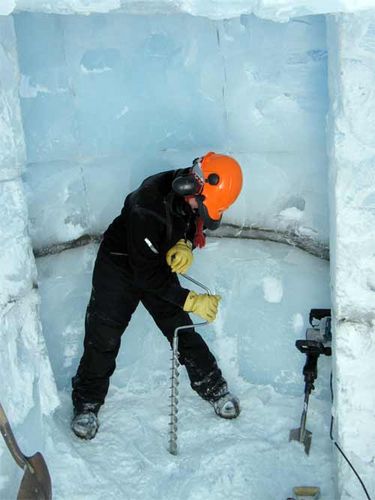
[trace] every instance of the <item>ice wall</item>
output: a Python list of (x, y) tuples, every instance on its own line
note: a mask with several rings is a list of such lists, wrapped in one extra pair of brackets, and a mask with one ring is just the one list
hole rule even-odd
[[(36, 269), (30, 241), (27, 230), (28, 214), (20, 176), (22, 166), (25, 161), (25, 150), (18, 94), (19, 77), (16, 50), (16, 41), (12, 18), (0, 18), (0, 209), (1, 213), (0, 222), (1, 247), (0, 260), (0, 378), (2, 382), (0, 400), (12, 425), (18, 429), (17, 435), (25, 447), (26, 453), (38, 445), (40, 449), (43, 445), (41, 430), (42, 426), (41, 415), (49, 413), (56, 405), (57, 399), (55, 387), (38, 316), (39, 297), (36, 288)], [(10, 485), (18, 483), (14, 476), (20, 471), (10, 457), (2, 438), (0, 444), (0, 486)], [(26, 422), (26, 428), (17, 427)]]
[[(329, 18), (328, 42), (330, 66), (329, 78), (331, 99), (330, 126), (331, 173), (330, 188), (331, 210), (331, 268), (335, 317), (335, 336), (336, 394), (335, 409), (337, 434), (338, 440), (367, 484), (370, 495), (375, 495), (375, 455), (374, 451), (375, 433), (374, 424), (375, 410), (375, 269), (374, 238), (375, 216), (375, 116), (375, 12), (365, 14), (343, 15)], [(365, 498), (357, 480), (341, 457), (339, 457), (339, 499)]]
[(101, 233), (121, 208), (125, 194), (139, 183), (143, 177), (158, 171), (190, 165), (193, 158), (210, 150), (229, 152), (238, 158), (244, 170), (245, 181), (243, 194), (224, 220), (233, 224), (295, 232), (328, 243), (327, 166), (325, 143), (325, 117), (328, 106), (326, 71), (325, 21), (323, 17), (299, 18), (283, 25), (249, 16), (223, 21), (185, 15), (163, 16), (132, 16), (121, 14), (82, 16), (63, 16), (21, 13), (15, 17), (21, 76), (20, 91), (27, 150), (28, 166), (25, 177), (27, 187), (33, 245), (36, 249), (76, 238), (86, 233)]

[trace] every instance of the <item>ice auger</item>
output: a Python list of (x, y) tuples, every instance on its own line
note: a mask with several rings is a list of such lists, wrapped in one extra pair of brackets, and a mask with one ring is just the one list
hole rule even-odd
[(312, 433), (306, 429), (306, 423), (309, 397), (314, 387), (314, 383), (318, 375), (317, 365), (319, 356), (323, 354), (327, 356), (331, 356), (331, 342), (332, 338), (331, 331), (331, 309), (312, 309), (309, 316), (309, 320), (311, 327), (306, 330), (306, 339), (301, 340), (297, 340), (295, 344), (299, 351), (306, 355), (306, 362), (303, 368), (303, 372), (305, 384), (304, 395), (304, 404), (301, 418), (300, 427), (290, 431), (289, 440), (296, 440), (303, 444), (307, 455), (309, 453), (312, 437)]
[[(170, 404), (169, 439), (168, 450), (172, 455), (177, 455), (177, 441), (178, 419), (177, 415), (178, 411), (178, 401), (179, 369), (180, 364), (178, 358), (178, 335), (180, 330), (182, 330), (196, 327), (206, 325), (207, 321), (178, 327), (174, 331), (172, 346), (171, 371)], [(180, 275), (206, 291), (206, 293), (211, 294), (210, 290), (205, 286), (188, 275), (181, 273)], [(144, 241), (154, 253), (158, 254), (159, 252), (148, 238), (145, 238)]]
[[(178, 335), (180, 330), (206, 325), (207, 321), (178, 327), (174, 331), (172, 348), (171, 371), (171, 382), (170, 405), (169, 439), (168, 451), (173, 455), (177, 455), (177, 426), (178, 420), (177, 416), (178, 410), (178, 403), (179, 367), (180, 365), (178, 359)], [(206, 293), (211, 294), (210, 290), (202, 284), (189, 276), (185, 274), (181, 274), (181, 276), (197, 285), (206, 291)]]

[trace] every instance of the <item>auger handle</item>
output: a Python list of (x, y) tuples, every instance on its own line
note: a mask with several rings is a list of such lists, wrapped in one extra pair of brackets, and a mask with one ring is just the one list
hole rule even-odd
[(204, 285), (198, 281), (188, 275), (181, 273), (181, 276), (195, 284), (200, 287), (204, 290), (205, 290), (207, 294), (211, 295), (212, 294), (209, 288)]

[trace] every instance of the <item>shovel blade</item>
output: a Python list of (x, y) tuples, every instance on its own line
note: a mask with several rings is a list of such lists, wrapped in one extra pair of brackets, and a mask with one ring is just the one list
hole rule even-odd
[(41, 453), (38, 452), (30, 457), (24, 457), (30, 466), (26, 466), (24, 475), (21, 482), (20, 488), (18, 493), (17, 500), (52, 500), (52, 488), (50, 475), (45, 461)]
[(304, 446), (305, 452), (308, 456), (310, 450), (312, 438), (312, 433), (306, 429), (296, 428), (298, 429), (291, 429), (289, 437), (289, 441), (297, 441), (303, 444)]

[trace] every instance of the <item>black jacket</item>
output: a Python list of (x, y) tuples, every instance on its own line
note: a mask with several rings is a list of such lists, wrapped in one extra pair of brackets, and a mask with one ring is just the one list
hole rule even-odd
[[(149, 292), (154, 293), (167, 301), (174, 303), (182, 307), (189, 291), (181, 287), (166, 262), (166, 253), (178, 240), (183, 239), (193, 241), (196, 228), (196, 215), (182, 197), (172, 193), (171, 185), (174, 177), (184, 171), (179, 170), (159, 173), (145, 179), (139, 188), (127, 196), (121, 214), (113, 221), (104, 234), (102, 245), (102, 250), (111, 256), (112, 260), (123, 267), (129, 277), (137, 287)], [(148, 244), (146, 240), (150, 242), (152, 247)]]

